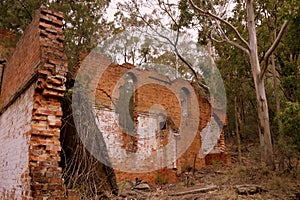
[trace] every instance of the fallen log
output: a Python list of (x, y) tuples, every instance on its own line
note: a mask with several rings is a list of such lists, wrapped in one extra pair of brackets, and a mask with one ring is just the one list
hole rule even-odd
[(212, 185), (213, 186), (208, 186), (203, 188), (199, 188), (182, 191), (176, 192), (174, 192), (167, 195), (171, 196), (180, 196), (190, 194), (204, 193), (216, 190), (220, 189), (219, 188), (218, 186)]

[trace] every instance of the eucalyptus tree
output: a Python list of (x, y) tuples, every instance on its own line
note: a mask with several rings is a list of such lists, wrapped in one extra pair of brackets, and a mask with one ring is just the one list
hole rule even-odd
[[(181, 0), (181, 4), (186, 4), (187, 10), (190, 20), (189, 24), (198, 23), (198, 18), (207, 22), (202, 30), (206, 30), (206, 36), (215, 43), (226, 43), (241, 50), (248, 58), (250, 62), (252, 77), (255, 88), (259, 125), (259, 132), (261, 147), (262, 163), (274, 169), (274, 159), (269, 116), (269, 111), (266, 93), (265, 82), (265, 76), (268, 69), (270, 57), (280, 42), (288, 25), (288, 20), (282, 20), (280, 28), (276, 29), (277, 34), (272, 40), (271, 44), (268, 43), (268, 49), (260, 49), (260, 44), (265, 42), (262, 40), (258, 40), (258, 33), (260, 29), (264, 28), (263, 19), (261, 15), (264, 11), (266, 15), (270, 15), (271, 10), (266, 10), (263, 6), (265, 2), (249, 0), (241, 1), (228, 1), (224, 0), (214, 1), (203, 1)], [(236, 7), (236, 14), (228, 12), (232, 7)], [(209, 27), (205, 26), (207, 24), (211, 25)], [(288, 5), (293, 2), (287, 2)]]

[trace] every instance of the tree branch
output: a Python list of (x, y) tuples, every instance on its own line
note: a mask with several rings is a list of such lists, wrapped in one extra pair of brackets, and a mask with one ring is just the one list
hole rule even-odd
[(176, 20), (177, 19), (174, 19), (172, 14), (168, 11), (166, 6), (165, 3), (164, 3), (159, 0), (158, 1), (158, 5), (166, 14), (167, 12), (168, 17), (169, 16), (176, 26), (178, 26), (178, 24)]
[[(176, 30), (177, 28), (177, 32), (175, 41), (173, 41), (168, 37), (163, 34), (164, 33), (159, 32), (157, 28), (153, 27), (153, 25), (148, 21), (145, 18), (140, 11), (137, 4), (134, 4), (135, 9), (137, 13), (136, 16), (136, 17), (141, 19), (146, 25), (160, 37), (166, 40), (166, 43), (170, 44), (174, 49), (175, 53), (177, 54), (179, 59), (184, 63), (191, 72), (193, 75), (195, 79), (197, 84), (202, 88), (206, 90), (206, 91), (209, 90), (209, 87), (202, 83), (198, 76), (196, 71), (194, 70), (192, 65), (186, 60), (185, 60), (183, 56), (179, 53), (177, 48), (179, 39), (180, 29), (177, 22), (176, 23), (176, 19), (173, 18), (171, 14), (167, 9), (167, 7), (165, 7), (163, 8), (160, 4), (160, 9), (162, 9), (171, 19), (177, 25)], [(161, 24), (160, 24), (163, 29), (165, 27)], [(157, 1), (160, 2), (160, 0)]]
[(25, 11), (30, 18), (31, 22), (33, 19), (31, 14), (25, 5), (21, 0), (18, 0), (19, 4), (25, 9)]
[(214, 37), (212, 32), (211, 31), (210, 38), (211, 40), (217, 43), (222, 43), (226, 42), (226, 39), (222, 39), (222, 40), (217, 39)]
[[(189, 1), (194, 9), (201, 13), (210, 17), (216, 20), (221, 22), (227, 26), (234, 31), (235, 34), (239, 40), (247, 46), (247, 49), (250, 49), (248, 42), (243, 38), (239, 32), (232, 24), (225, 20), (214, 14), (204, 10), (200, 8), (194, 4), (193, 0), (189, 0)], [(245, 49), (244, 46), (243, 48)], [(240, 44), (239, 46), (241, 46)]]
[(175, 43), (170, 40), (171, 39), (167, 37), (157, 31), (157, 29), (153, 28), (151, 24), (141, 16), (137, 16), (142, 19), (144, 23), (148, 26), (159, 36), (163, 38), (168, 41), (168, 43), (174, 47), (175, 52), (178, 56), (179, 59), (190, 69), (196, 80), (197, 84), (201, 87), (206, 90), (209, 90), (209, 87), (202, 83), (201, 82), (198, 78), (197, 73), (193, 68), (191, 64), (183, 58), (183, 57), (178, 51), (177, 46), (179, 34), (179, 30), (178, 29)]
[(220, 21), (217, 21), (216, 23), (224, 38), (225, 38), (225, 42), (226, 42), (240, 49), (246, 53), (248, 55), (250, 55), (250, 53), (248, 49), (237, 43), (229, 39), (226, 34), (222, 27), (221, 28)]
[(175, 51), (181, 61), (187, 65), (188, 67), (192, 72), (194, 76), (197, 81), (196, 81), (200, 87), (201, 87), (206, 90), (209, 90), (209, 88), (206, 84), (205, 86), (201, 81), (199, 81), (196, 71), (193, 69), (192, 65), (185, 60), (178, 51), (175, 45), (174, 49), (175, 47)]
[(248, 55), (250, 55), (250, 53), (248, 49), (246, 48), (245, 48), (239, 44), (235, 42), (228, 39), (227, 38), (226, 42), (240, 49), (246, 53)]
[(288, 23), (288, 22), (289, 21), (285, 20), (280, 30), (280, 31), (275, 40), (264, 56), (263, 61), (264, 63), (263, 68), (260, 75), (260, 79), (262, 79), (264, 76), (267, 70), (268, 64), (268, 62), (269, 58), (279, 44), (283, 36), (285, 30), (286, 30)]

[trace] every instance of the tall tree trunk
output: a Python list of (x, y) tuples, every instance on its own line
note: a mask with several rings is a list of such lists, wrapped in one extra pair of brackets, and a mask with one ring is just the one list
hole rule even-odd
[[(276, 114), (279, 114), (281, 110), (280, 107), (280, 100), (278, 86), (276, 71), (275, 55), (273, 54), (271, 57), (272, 70), (273, 78), (273, 83), (275, 99), (276, 107)], [(281, 120), (278, 116), (277, 120), (278, 124), (278, 130), (280, 134), (281, 132), (281, 126), (282, 128), (281, 121)], [(274, 41), (276, 37), (276, 28), (274, 31), (273, 38), (274, 36), (273, 41)]]
[(250, 57), (250, 61), (255, 87), (258, 112), (260, 134), (263, 139), (260, 140), (263, 149), (261, 149), (262, 153), (262, 158), (264, 159), (262, 164), (274, 169), (274, 159), (272, 142), (270, 129), (268, 109), (268, 105), (265, 90), (264, 77), (260, 75), (262, 73), (259, 61), (258, 54), (257, 44), (256, 31), (254, 13), (253, 4), (253, 0), (247, 0), (247, 22), (249, 34)]
[[(276, 70), (275, 57), (276, 56), (272, 55), (271, 60), (272, 67), (273, 83), (274, 91), (276, 106), (276, 114), (279, 115), (281, 110), (280, 107), (280, 100), (278, 87), (277, 76)], [(278, 155), (279, 159), (279, 164), (278, 166), (279, 170), (283, 170), (284, 168), (284, 158), (283, 154), (280, 154)], [(279, 138), (281, 137), (282, 127), (282, 122), (280, 117), (277, 117), (278, 128)], [(276, 146), (274, 145), (275, 153), (276, 151)], [(275, 39), (276, 37), (276, 31), (275, 33)], [(278, 149), (277, 150), (278, 152)]]
[(237, 140), (238, 150), (238, 161), (240, 165), (242, 163), (241, 154), (241, 143), (239, 129), (239, 122), (238, 118), (239, 118), (238, 108), (237, 101), (237, 95), (235, 95), (234, 100), (235, 116), (235, 127)]
[(269, 121), (268, 106), (266, 97), (265, 90), (264, 80), (259, 80), (259, 78), (255, 78), (255, 74), (254, 73), (254, 77), (256, 93), (257, 102), (258, 110), (259, 127), (260, 131), (259, 131), (261, 139), (260, 141), (261, 143), (261, 147), (264, 149), (261, 149), (262, 153), (263, 162), (262, 164), (274, 169), (274, 159), (272, 142), (270, 128)]

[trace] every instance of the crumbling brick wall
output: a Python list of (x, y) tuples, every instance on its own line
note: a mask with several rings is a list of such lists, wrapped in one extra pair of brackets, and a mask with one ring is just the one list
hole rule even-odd
[(30, 186), (30, 180), (28, 176), (29, 149), (28, 146), (30, 138), (29, 132), (31, 128), (32, 111), (33, 107), (33, 102), (34, 86), (32, 86), (23, 93), (19, 97), (0, 117), (0, 128), (1, 132), (0, 139), (1, 144), (0, 155), (1, 160), (0, 173), (0, 199), (13, 199), (17, 197), (21, 197), (24, 190), (28, 190)]
[(42, 7), (36, 14), (32, 22), (26, 30), (19, 41), (13, 54), (4, 66), (2, 72), (2, 77), (0, 103), (0, 130), (1, 144), (0, 156), (2, 163), (0, 166), (0, 199), (64, 199), (62, 176), (62, 170), (59, 166), (61, 148), (59, 140), (60, 136), (61, 118), (62, 114), (60, 100), (63, 97), (65, 90), (64, 82), (67, 69), (67, 59), (63, 48), (62, 21), (63, 17), (62, 13), (56, 12)]
[[(119, 149), (113, 147), (120, 147), (130, 152), (145, 151), (150, 148), (154, 151), (159, 148), (156, 144), (161, 144), (162, 147), (168, 143), (168, 130), (163, 130), (157, 131), (155, 138), (143, 138), (144, 134), (155, 135), (151, 132), (158, 128), (157, 121), (148, 119), (149, 112), (153, 105), (161, 105), (166, 112), (164, 114), (170, 118), (175, 127), (179, 127), (181, 123), (190, 123), (191, 117), (182, 118), (182, 108), (178, 98), (169, 90), (170, 84), (164, 84), (164, 81), (176, 85), (176, 81), (172, 83), (163, 76), (156, 75), (163, 81), (157, 81), (157, 83), (148, 84), (135, 88), (134, 97), (134, 123), (138, 130), (133, 136), (128, 134), (124, 129), (120, 123), (121, 113), (117, 110), (118, 106), (118, 99), (124, 95), (120, 90), (124, 85), (124, 75), (129, 71), (135, 67), (129, 64), (118, 65), (112, 64), (103, 72), (96, 91), (96, 110), (99, 122), (98, 125), (106, 139), (107, 145), (111, 155), (118, 154)], [(205, 96), (197, 95), (197, 104), (190, 104), (190, 109), (194, 109), (198, 104), (200, 110), (198, 131), (187, 150), (179, 157), (173, 166), (167, 166), (155, 171), (140, 173), (135, 173), (134, 165), (130, 172), (126, 172), (115, 169), (117, 181), (128, 180), (133, 180), (137, 178), (153, 183), (166, 180), (170, 183), (178, 181), (178, 174), (185, 170), (195, 166), (197, 170), (210, 163), (206, 159), (198, 157), (201, 146), (201, 140), (200, 133), (207, 124), (211, 118), (211, 105)], [(184, 87), (185, 82), (181, 81), (178, 88)], [(193, 88), (190, 84), (185, 86), (192, 92)], [(180, 133), (182, 140), (185, 140), (184, 133)], [(114, 161), (119, 162), (124, 158), (118, 158)], [(223, 136), (221, 136), (221, 143), (224, 144)], [(142, 162), (135, 164), (140, 167)], [(170, 157), (170, 151), (165, 155)], [(128, 164), (125, 158), (124, 166)], [(125, 104), (120, 106), (127, 108)], [(150, 169), (152, 166), (148, 163)], [(111, 158), (113, 162), (115, 158)], [(118, 94), (115, 97), (114, 93)]]

